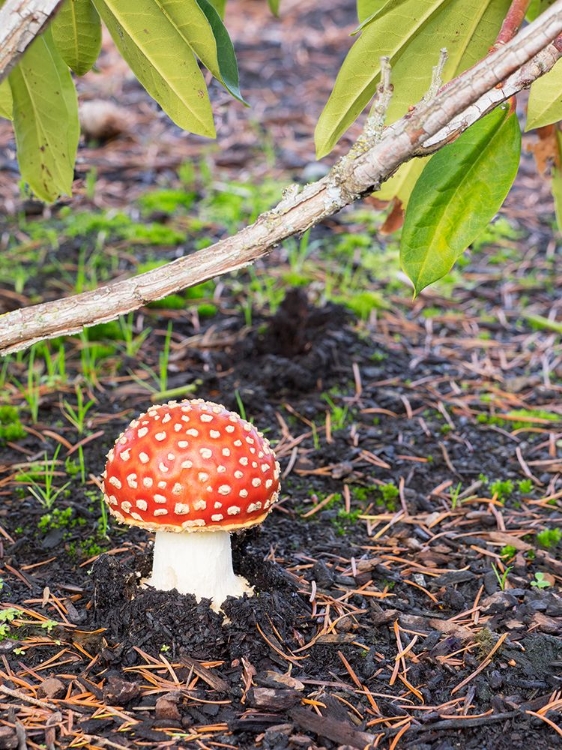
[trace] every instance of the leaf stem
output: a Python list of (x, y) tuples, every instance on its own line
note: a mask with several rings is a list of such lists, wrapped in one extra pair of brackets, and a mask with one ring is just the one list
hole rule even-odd
[(497, 49), (515, 37), (525, 18), (531, 0), (513, 0), (503, 22), (495, 43), (493, 50)]

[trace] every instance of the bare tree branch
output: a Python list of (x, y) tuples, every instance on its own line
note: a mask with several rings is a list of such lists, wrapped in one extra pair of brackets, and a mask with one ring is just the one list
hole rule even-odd
[(27, 47), (42, 30), (56, 10), (62, 0), (7, 0), (0, 10), (0, 82), (15, 65)]
[[(422, 150), (430, 142), (432, 151), (464, 130), (484, 113), (549, 70), (560, 56), (557, 44), (551, 44), (562, 32), (562, 0), (558, 1), (515, 38), (453, 81), (428, 102), (422, 102), (405, 117), (388, 127), (376, 145), (362, 137), (325, 178), (304, 188), (301, 193), (285, 197), (279, 205), (234, 236), (205, 249), (150, 272), (79, 295), (14, 311), (0, 316), (0, 354), (23, 349), (42, 339), (79, 332), (85, 326), (107, 321), (174, 292), (247, 265), (261, 257), (287, 237), (304, 231), (362, 196), (375, 190), (403, 163)], [(448, 125), (454, 121), (454, 131)]]

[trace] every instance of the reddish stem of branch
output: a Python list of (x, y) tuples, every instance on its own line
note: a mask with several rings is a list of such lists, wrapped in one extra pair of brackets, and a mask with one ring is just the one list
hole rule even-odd
[(494, 48), (495, 49), (513, 39), (517, 33), (525, 18), (531, 0), (513, 0), (506, 16), (503, 22), (495, 43)]

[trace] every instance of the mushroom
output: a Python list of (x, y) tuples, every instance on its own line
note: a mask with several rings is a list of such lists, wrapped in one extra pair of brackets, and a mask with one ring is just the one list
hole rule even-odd
[(230, 539), (230, 532), (249, 528), (262, 522), (279, 496), (279, 465), (267, 439), (249, 422), (219, 404), (198, 399), (153, 406), (129, 425), (109, 452), (103, 478), (104, 497), (113, 516), (123, 523), (155, 531), (153, 571), (147, 583), (159, 590), (177, 589), (181, 593), (211, 599), (213, 609), (218, 610), (228, 596), (239, 597), (253, 592), (247, 581), (233, 572)]

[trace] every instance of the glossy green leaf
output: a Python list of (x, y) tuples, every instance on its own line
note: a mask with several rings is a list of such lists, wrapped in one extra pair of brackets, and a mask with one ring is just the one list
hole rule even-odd
[(396, 197), (399, 198), (404, 208), (406, 208), (415, 185), (428, 161), (430, 157), (414, 159), (400, 166), (396, 173), (388, 180), (382, 184), (381, 188), (373, 195), (378, 199), (385, 201), (389, 201)]
[(360, 23), (362, 23), (375, 13), (379, 11), (388, 0), (357, 0), (357, 16)]
[(191, 47), (186, 42), (186, 29), (180, 27), (174, 13), (187, 16), (193, 37), (198, 39), (196, 45), (200, 50), (206, 47), (206, 41), (210, 39), (209, 46), (216, 48), (214, 37), (206, 19), (194, 0), (168, 0), (162, 3), (155, 0), (94, 0), (97, 9), (121, 53), (141, 83), (175, 123), (182, 128), (201, 135), (215, 137), (215, 131), (210, 103), (204, 79)]
[(226, 0), (210, 0), (211, 3), (221, 18), (224, 18), (225, 11), (226, 5)]
[(18, 159), (21, 175), (38, 197), (47, 202), (53, 201), (61, 194), (70, 194), (73, 178), (75, 160), (79, 137), (78, 107), (75, 89), (69, 69), (52, 41), (51, 31), (47, 29), (27, 49), (19, 63), (8, 76), (13, 99), (13, 117)]
[(78, 75), (82, 75), (92, 68), (98, 57), (101, 47), (101, 24), (99, 15), (90, 0), (64, 0), (51, 25), (54, 42), (63, 59), (72, 70)]
[(531, 86), (527, 111), (527, 120), (525, 129), (529, 130), (551, 124), (562, 119), (562, 60), (558, 60), (552, 69), (542, 77), (536, 80)]
[(556, 0), (532, 0), (527, 11), (526, 18), (529, 22), (535, 20), (538, 16), (552, 5)]
[(279, 16), (280, 0), (268, 0), (268, 4), (271, 11), (275, 16)]
[(516, 116), (504, 105), (473, 125), (454, 142), (441, 150), (432, 157), (418, 180), (410, 197), (401, 238), (401, 262), (404, 270), (413, 283), (416, 293), (448, 273), (457, 259), (485, 228), (500, 208), (517, 174), (521, 147), (521, 134)]
[(319, 120), (315, 135), (318, 158), (330, 152), (341, 136), (360, 114), (373, 97), (380, 78), (380, 57), (389, 56), (394, 93), (387, 114), (387, 123), (391, 123), (406, 113), (409, 107), (419, 101), (429, 89), (433, 68), (438, 62), (441, 48), (447, 48), (448, 60), (443, 71), (443, 81), (447, 81), (485, 56), (494, 41), (506, 12), (510, 5), (510, 0), (389, 0), (363, 27), (359, 37), (348, 54), (340, 70), (333, 91)]
[(12, 119), (13, 101), (10, 86), (8, 80), (4, 79), (0, 84), (0, 117), (11, 120)]
[[(218, 13), (208, 0), (196, 0), (199, 7), (204, 14), (210, 26), (216, 42), (216, 55), (212, 60), (210, 54), (199, 56), (201, 60), (233, 96), (240, 101), (244, 101), (239, 88), (239, 73), (234, 48), (229, 35)], [(209, 51), (213, 48), (209, 44)]]

